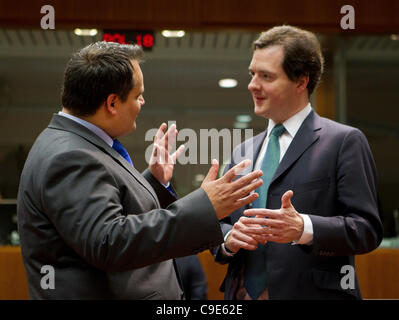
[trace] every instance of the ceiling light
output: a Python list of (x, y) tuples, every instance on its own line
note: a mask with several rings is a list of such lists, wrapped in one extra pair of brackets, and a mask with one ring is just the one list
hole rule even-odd
[(220, 87), (225, 88), (233, 88), (237, 86), (237, 80), (233, 79), (221, 79), (220, 81), (219, 79), (219, 83), (218, 81)]
[(235, 122), (234, 124), (234, 128), (239, 129), (244, 129), (248, 128), (248, 123), (246, 122)]
[(236, 118), (237, 123), (238, 122), (245, 123), (251, 122), (252, 118), (251, 115), (238, 115)]
[(162, 33), (163, 36), (169, 38), (180, 38), (184, 36), (185, 35), (185, 31), (181, 30), (163, 30)]
[(98, 32), (97, 29), (87, 29), (75, 28), (74, 31), (75, 35), (80, 36), (93, 36), (97, 35)]

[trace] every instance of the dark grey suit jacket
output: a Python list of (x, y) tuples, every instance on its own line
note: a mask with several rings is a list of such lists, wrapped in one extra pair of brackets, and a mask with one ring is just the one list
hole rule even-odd
[[(221, 243), (223, 238), (215, 212), (206, 194), (201, 188), (177, 201), (147, 170), (142, 175), (101, 139), (85, 127), (64, 117), (55, 114), (50, 124), (38, 137), (29, 154), (21, 177), (18, 198), (18, 220), (23, 259), (27, 273), (30, 297), (34, 299), (180, 299), (182, 291), (172, 258), (196, 253)], [(55, 273), (55, 289), (43, 289), (41, 285), (42, 274), (40, 269), (45, 265), (53, 266)]]
[[(382, 226), (379, 213), (376, 186), (376, 168), (366, 138), (359, 130), (321, 117), (312, 111), (304, 121), (281, 161), (268, 190), (267, 207), (278, 210), (281, 206), (281, 197), (289, 189), (293, 190), (292, 204), (299, 213), (308, 214), (313, 224), (313, 243), (309, 245), (296, 245), (268, 242), (266, 246), (267, 257), (266, 268), (269, 297), (273, 299), (329, 299), (362, 298), (356, 277), (354, 290), (341, 285), (341, 281), (347, 272), (341, 274), (341, 268), (346, 265), (354, 266), (354, 255), (368, 252), (376, 248), (382, 240)], [(226, 299), (234, 299), (241, 271), (245, 264), (246, 250), (241, 250), (232, 257), (226, 258), (220, 251), (220, 245), (213, 250), (217, 262), (230, 263), (223, 287)], [(232, 157), (232, 166), (244, 155), (255, 162), (266, 134), (263, 132), (236, 148)], [(224, 235), (231, 230), (233, 225), (241, 216), (245, 208), (241, 208), (222, 221), (221, 225)]]

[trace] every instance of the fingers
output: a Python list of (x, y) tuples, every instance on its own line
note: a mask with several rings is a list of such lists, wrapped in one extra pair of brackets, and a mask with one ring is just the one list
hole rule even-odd
[(160, 162), (161, 152), (158, 145), (155, 143), (154, 142), (152, 155), (149, 162), (149, 164), (150, 166)]
[(242, 232), (235, 230), (233, 230), (226, 244), (227, 247), (233, 249), (232, 251), (236, 252), (240, 248), (248, 250), (254, 250), (257, 248), (258, 244), (256, 240)]
[(219, 170), (219, 164), (217, 160), (213, 158), (211, 167), (209, 170), (207, 175), (203, 181), (202, 184), (212, 181), (216, 180), (217, 175)]
[(245, 185), (258, 178), (262, 176), (263, 174), (264, 173), (260, 170), (256, 170), (256, 171), (251, 172), (233, 182), (237, 185), (240, 186), (241, 186)]
[(272, 233), (270, 231), (271, 228), (276, 228), (274, 229), (280, 228), (284, 225), (283, 221), (276, 220), (264, 218), (256, 218), (241, 217), (242, 223), (246, 225), (252, 233), (259, 235), (268, 234)]
[(234, 187), (238, 190), (237, 192), (240, 197), (241, 197), (260, 187), (263, 184), (263, 180), (259, 179), (258, 178), (262, 176), (263, 172), (259, 170), (259, 171), (252, 172), (234, 182), (233, 183)]
[(253, 202), (254, 201), (259, 197), (259, 194), (255, 192), (245, 197), (241, 197), (238, 199), (237, 199), (235, 203), (237, 207), (237, 209), (242, 207)]
[(164, 144), (165, 148), (169, 151), (175, 143), (176, 141), (177, 133), (176, 124), (172, 124), (169, 128), (167, 132), (164, 137)]
[(167, 124), (166, 123), (162, 123), (157, 132), (155, 136), (154, 137), (154, 143), (160, 140), (164, 136), (164, 132), (167, 126)]
[(150, 162), (156, 162), (162, 164), (172, 164), (176, 163), (176, 159), (183, 153), (184, 149), (184, 145), (180, 146), (171, 156), (170, 153), (174, 144), (175, 144), (178, 131), (177, 132), (176, 124), (171, 124), (169, 128), (165, 134), (165, 130), (167, 127), (166, 123), (162, 123), (157, 132), (154, 138), (154, 146), (153, 157), (156, 157)]
[(246, 225), (242, 223), (241, 217), (240, 220), (235, 223), (231, 232), (227, 239), (225, 244), (227, 248), (236, 253), (239, 249), (254, 250), (258, 247), (258, 242), (264, 243), (264, 237), (254, 235), (249, 233), (249, 229)]
[(256, 216), (267, 217), (275, 219), (279, 217), (280, 217), (281, 213), (277, 210), (261, 208), (255, 208), (251, 209), (247, 209), (243, 212), (245, 216)]
[(292, 206), (291, 201), (292, 195), (293, 197), (293, 191), (291, 190), (287, 190), (283, 195), (281, 200), (282, 204), (281, 208), (287, 208), (291, 206)]
[(227, 172), (223, 177), (223, 179), (224, 179), (231, 182), (234, 178), (238, 175), (253, 162), (250, 161), (252, 160), (246, 159), (244, 160), (229, 170)]
[(185, 146), (183, 145), (181, 145), (178, 149), (171, 157), (171, 158), (174, 164), (175, 162), (176, 164), (176, 159), (184, 152)]
[(165, 149), (169, 150), (176, 140), (177, 134), (176, 124), (173, 123), (169, 128), (165, 134), (164, 132), (167, 127), (167, 123), (162, 123), (157, 132), (154, 138), (154, 143), (157, 143), (162, 146), (166, 148)]

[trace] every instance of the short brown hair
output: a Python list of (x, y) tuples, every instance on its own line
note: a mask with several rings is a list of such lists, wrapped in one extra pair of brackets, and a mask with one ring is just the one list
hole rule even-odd
[(255, 50), (277, 45), (283, 46), (284, 52), (284, 56), (282, 64), (283, 69), (290, 80), (295, 81), (304, 76), (309, 76), (309, 82), (307, 86), (309, 96), (310, 96), (320, 81), (324, 66), (324, 60), (321, 51), (320, 44), (315, 34), (299, 28), (287, 25), (274, 27), (261, 34), (258, 39), (253, 42), (253, 50)]
[(67, 64), (64, 74), (64, 81), (62, 89), (62, 105), (76, 115), (81, 116), (93, 115), (110, 94), (116, 94), (120, 97), (122, 101), (126, 101), (128, 94), (134, 87), (134, 79), (133, 75), (134, 71), (131, 63), (131, 59), (141, 62), (143, 58), (143, 51), (138, 45), (122, 45), (117, 43), (100, 41), (89, 45), (74, 54)]

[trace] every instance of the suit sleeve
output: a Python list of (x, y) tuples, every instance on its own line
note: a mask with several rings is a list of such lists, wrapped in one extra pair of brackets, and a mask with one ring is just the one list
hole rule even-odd
[(89, 263), (102, 270), (111, 271), (124, 271), (160, 262), (175, 257), (194, 254), (223, 242), (222, 233), (213, 207), (206, 194), (201, 188), (172, 203), (165, 209), (156, 209), (146, 212), (140, 212), (140, 204), (135, 208), (130, 208), (131, 214), (125, 215), (126, 208), (122, 207), (118, 185), (113, 176), (101, 162), (89, 152), (82, 150), (76, 150), (55, 156), (51, 161), (41, 186), (41, 200), (45, 213), (69, 247)]
[(376, 171), (374, 161), (366, 137), (357, 129), (347, 133), (340, 147), (336, 169), (338, 211), (336, 216), (328, 217), (313, 215), (309, 215), (312, 222), (314, 231), (313, 244), (308, 248), (315, 254), (334, 256), (339, 255), (352, 255), (366, 253), (376, 248), (381, 242), (383, 233), (379, 210), (376, 187)]
[[(147, 181), (149, 182), (156, 193), (159, 201), (162, 208), (166, 208), (172, 203), (178, 199), (168, 191), (151, 173), (147, 168), (142, 174)], [(170, 185), (170, 186), (175, 195), (177, 193), (176, 192), (172, 185)]]

